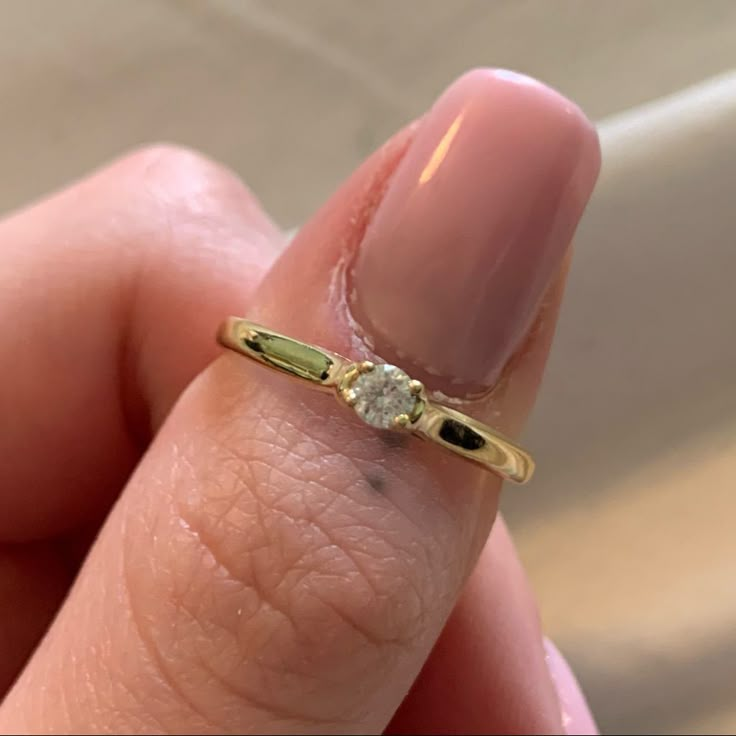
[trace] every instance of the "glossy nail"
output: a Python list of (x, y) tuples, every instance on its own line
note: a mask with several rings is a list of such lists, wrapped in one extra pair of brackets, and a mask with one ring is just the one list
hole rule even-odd
[(528, 332), (547, 287), (556, 276), (595, 181), (599, 166), (599, 149), (595, 129), (576, 106), (546, 86), (518, 74), (495, 70), (475, 70), (465, 75), (448, 88), (425, 117), (407, 153), (394, 174), (361, 245), (352, 273), (352, 312), (382, 358), (400, 360), (425, 376), (430, 386), (459, 396), (491, 387)]

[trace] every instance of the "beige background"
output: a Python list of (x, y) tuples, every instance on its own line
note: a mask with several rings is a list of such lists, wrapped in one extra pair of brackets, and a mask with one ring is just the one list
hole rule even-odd
[[(604, 730), (620, 732), (734, 732), (736, 728), (736, 547), (732, 530), (736, 501), (736, 347), (733, 340), (736, 210), (736, 78), (728, 75), (702, 85), (703, 80), (736, 67), (736, 2), (730, 0), (263, 0), (0, 0), (0, 98), (2, 109), (0, 211), (12, 208), (82, 174), (130, 146), (162, 139), (191, 145), (222, 159), (244, 176), (284, 227), (298, 225), (368, 151), (426, 106), (453, 76), (476, 64), (506, 66), (538, 76), (574, 98), (601, 124), (605, 157), (601, 183), (577, 239), (577, 253), (558, 340), (528, 439), (542, 466), (533, 488), (508, 491), (504, 504), (540, 599), (545, 625), (577, 669)], [(674, 92), (672, 99), (637, 107)]]
[(200, 148), (228, 162), (248, 179), (272, 213), (288, 226), (301, 222), (358, 160), (407, 120), (422, 111), (453, 76), (474, 65), (504, 66), (535, 75), (577, 100), (596, 119), (729, 68), (736, 57), (736, 2), (721, 0), (292, 0), (0, 0), (3, 69), (0, 78), (4, 138), (0, 143), (0, 161), (8, 175), (0, 185), (0, 208), (14, 206), (83, 172), (132, 145), (153, 140), (173, 140)]

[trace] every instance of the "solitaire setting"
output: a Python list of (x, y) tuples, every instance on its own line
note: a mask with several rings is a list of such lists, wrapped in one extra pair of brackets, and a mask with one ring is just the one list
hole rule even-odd
[(418, 420), (424, 407), (422, 382), (412, 380), (401, 368), (388, 364), (374, 364), (368, 360), (349, 366), (340, 385), (339, 395), (356, 413), (366, 423), (379, 429), (401, 429)]

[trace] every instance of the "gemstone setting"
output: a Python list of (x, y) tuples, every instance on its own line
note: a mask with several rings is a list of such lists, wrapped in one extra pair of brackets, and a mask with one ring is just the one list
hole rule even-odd
[(415, 420), (420, 412), (422, 403), (420, 398), (421, 384), (411, 379), (404, 371), (394, 365), (386, 364), (374, 365), (368, 363), (357, 365), (343, 395), (347, 402), (364, 422), (379, 429), (398, 429)]

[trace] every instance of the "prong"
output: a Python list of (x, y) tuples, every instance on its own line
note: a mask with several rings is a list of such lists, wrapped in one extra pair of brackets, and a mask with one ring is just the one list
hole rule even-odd
[(350, 389), (346, 389), (341, 392), (341, 395), (345, 403), (349, 406), (354, 406), (357, 401), (357, 395), (354, 390)]
[(410, 380), (408, 385), (410, 390), (411, 394), (416, 396), (422, 393), (424, 387), (422, 382), (417, 380)]
[(406, 414), (401, 414), (394, 417), (393, 424), (396, 429), (405, 429), (409, 423), (410, 417)]
[(424, 410), (425, 406), (425, 401), (421, 399), (418, 399), (410, 415), (410, 422), (415, 423), (421, 416)]
[(375, 367), (375, 365), (372, 361), (366, 360), (359, 363), (357, 367), (359, 373), (367, 373), (373, 371)]

